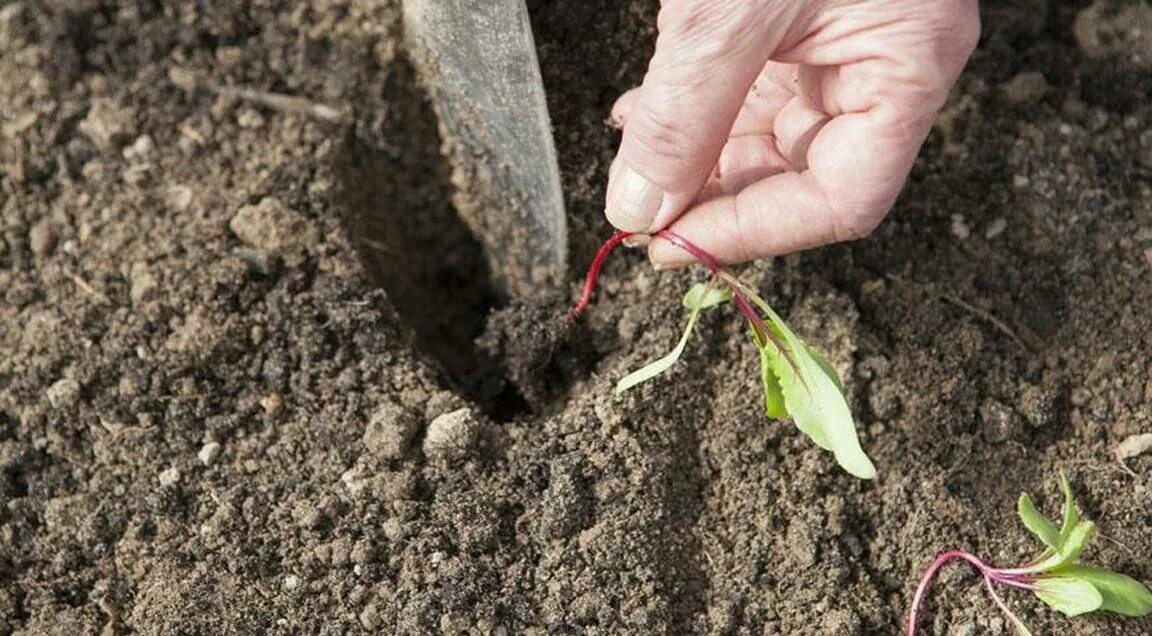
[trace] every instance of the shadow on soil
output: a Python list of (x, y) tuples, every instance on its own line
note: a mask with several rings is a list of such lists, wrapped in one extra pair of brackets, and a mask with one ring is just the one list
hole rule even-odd
[(337, 207), (342, 211), (344, 227), (374, 284), (386, 290), (389, 300), (414, 335), (416, 347), (438, 365), (453, 388), (485, 409), (489, 416), (504, 422), (525, 411), (525, 402), (507, 378), (501, 363), (478, 348), (475, 342), (484, 329), (489, 313), (507, 302), (497, 293), (480, 244), (451, 205), (450, 170), (439, 153), (440, 143), (435, 117), (408, 61), (400, 59), (392, 70), (383, 135), (355, 130), (337, 161), (338, 189)]

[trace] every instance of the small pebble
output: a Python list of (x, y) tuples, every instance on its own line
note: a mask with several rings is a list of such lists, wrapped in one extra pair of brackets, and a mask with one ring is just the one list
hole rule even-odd
[(977, 628), (976, 623), (970, 620), (959, 624), (951, 628), (948, 633), (948, 636), (975, 636), (977, 633)]
[(984, 234), (985, 238), (991, 240), (1001, 235), (1006, 230), (1007, 222), (1005, 218), (1001, 217), (993, 220), (987, 227)]
[(257, 111), (250, 109), (246, 109), (239, 114), (237, 123), (241, 128), (258, 129), (263, 127), (265, 123), (264, 117)]
[(1145, 167), (1152, 168), (1152, 128), (1140, 134), (1139, 138), (1140, 146), (1139, 157), (1140, 161)]
[(361, 494), (368, 483), (366, 479), (362, 479), (359, 467), (353, 467), (343, 472), (339, 478), (352, 495), (357, 495)]
[(81, 388), (77, 381), (69, 378), (64, 378), (54, 383), (46, 392), (46, 396), (50, 404), (55, 408), (66, 408), (75, 405), (79, 400)]
[(176, 485), (180, 480), (181, 475), (178, 469), (174, 467), (171, 467), (161, 472), (158, 476), (158, 481), (162, 487), (170, 487)]
[(1120, 460), (1127, 459), (1136, 457), (1152, 450), (1152, 433), (1144, 433), (1130, 436), (1121, 442), (1115, 449), (1115, 453)]
[(299, 577), (295, 575), (289, 575), (284, 578), (283, 586), (285, 590), (290, 592), (295, 591), (299, 587), (300, 581)]
[(158, 289), (158, 284), (147, 263), (142, 261), (138, 261), (132, 264), (129, 274), (130, 281), (129, 296), (134, 306), (140, 303), (153, 297)]
[(217, 442), (214, 441), (204, 444), (198, 453), (197, 456), (200, 462), (205, 466), (210, 466), (215, 463), (221, 452), (222, 446)]
[(278, 393), (272, 393), (261, 399), (260, 404), (264, 411), (269, 415), (277, 415), (283, 410), (283, 397)]
[(171, 67), (168, 72), (168, 77), (171, 82), (185, 92), (192, 93), (196, 91), (199, 83), (199, 78), (196, 71), (181, 67)]
[(447, 459), (456, 459), (464, 457), (477, 440), (480, 428), (479, 423), (469, 408), (462, 408), (436, 417), (429, 425), (423, 444), (423, 449), (426, 455), (431, 458), (436, 457)]
[(243, 48), (236, 46), (220, 46), (215, 51), (215, 57), (217, 61), (222, 67), (229, 68), (233, 67), (239, 64), (243, 61), (245, 52)]
[(1035, 71), (1027, 71), (1018, 74), (1000, 86), (1008, 102), (1020, 104), (1036, 101), (1047, 93), (1050, 88), (1043, 74)]
[(123, 172), (122, 177), (125, 183), (132, 186), (140, 186), (146, 183), (150, 177), (151, 169), (151, 165), (147, 163), (138, 163), (130, 166)]
[(44, 256), (51, 252), (56, 246), (58, 238), (52, 225), (47, 219), (43, 219), (34, 225), (29, 232), (29, 244), (32, 251), (35, 256)]
[(951, 231), (959, 240), (966, 240), (971, 234), (971, 230), (962, 214), (953, 214), (951, 217)]
[(181, 185), (174, 185), (166, 188), (162, 191), (162, 195), (165, 205), (171, 210), (175, 212), (181, 212), (186, 210), (191, 206), (194, 196), (192, 189), (187, 186)]
[(360, 623), (365, 629), (372, 630), (379, 628), (382, 622), (380, 608), (375, 602), (365, 607), (360, 613), (358, 617)]
[(155, 144), (151, 137), (145, 134), (138, 137), (132, 144), (125, 148), (122, 152), (123, 157), (130, 161), (140, 161), (146, 159), (155, 150)]

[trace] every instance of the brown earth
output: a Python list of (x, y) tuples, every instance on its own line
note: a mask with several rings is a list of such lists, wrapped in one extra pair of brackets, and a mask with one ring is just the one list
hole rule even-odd
[[(660, 633), (897, 634), (920, 569), (943, 548), (965, 547), (1003, 565), (1030, 557), (1034, 546), (1012, 513), (1020, 489), (1033, 491), (1046, 511), (1059, 506), (1056, 472), (1064, 468), (1101, 534), (1087, 556), (1094, 562), (1152, 582), (1152, 454), (1118, 463), (1112, 451), (1125, 437), (1152, 430), (1152, 76), (1145, 3), (1003, 0), (985, 5), (985, 36), (890, 219), (868, 240), (790, 257), (743, 271), (807, 338), (823, 347), (845, 377), (866, 446), (882, 473), (873, 484), (853, 480), (789, 425), (766, 422), (761, 413), (755, 354), (731, 311), (708, 314), (679, 367), (621, 400), (610, 397), (614, 380), (671, 347), (682, 324), (679, 295), (700, 272), (655, 274), (633, 253), (609, 263), (597, 303), (577, 331), (559, 335), (546, 325), (577, 289), (576, 275), (608, 230), (598, 206), (617, 135), (603, 122), (614, 97), (640, 79), (653, 38), (655, 1), (530, 1), (558, 139), (573, 237), (572, 284), (550, 305), (502, 311), (478, 347), (489, 312), (499, 305), (477, 244), (454, 214), (435, 131), (398, 41), (397, 8), (392, 0), (247, 1), (23, 0), (0, 5), (0, 633)], [(956, 566), (938, 580), (924, 632), (952, 636), (1008, 632), (971, 572)], [(1152, 622), (1054, 615), (1025, 594), (1008, 597), (1037, 634), (1152, 634)], [(303, 99), (260, 101), (260, 92)]]

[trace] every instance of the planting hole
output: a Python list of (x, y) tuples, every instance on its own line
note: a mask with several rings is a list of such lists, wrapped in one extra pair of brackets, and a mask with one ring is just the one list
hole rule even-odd
[(414, 335), (417, 348), (436, 363), (452, 387), (484, 408), (492, 418), (507, 421), (526, 410), (525, 402), (507, 378), (502, 363), (475, 346), (491, 311), (504, 305), (487, 265), (481, 245), (451, 205), (450, 169), (441, 155), (435, 115), (408, 62), (399, 59), (392, 71), (387, 112), (374, 130), (357, 130), (347, 145), (336, 171), (341, 180), (339, 197), (345, 228), (373, 282), (387, 292), (389, 300)]

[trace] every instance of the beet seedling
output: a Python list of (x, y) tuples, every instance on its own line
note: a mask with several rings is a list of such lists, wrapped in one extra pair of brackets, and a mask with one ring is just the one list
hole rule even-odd
[[(833, 453), (837, 462), (848, 472), (862, 479), (875, 478), (875, 467), (860, 446), (853, 419), (838, 376), (824, 358), (795, 334), (775, 311), (753, 290), (724, 269), (714, 257), (677, 234), (664, 230), (653, 235), (670, 242), (689, 253), (714, 275), (708, 283), (695, 285), (684, 295), (683, 304), (690, 312), (683, 335), (670, 353), (621, 379), (614, 390), (618, 394), (649, 380), (668, 370), (680, 357), (702, 311), (730, 300), (749, 323), (751, 341), (759, 352), (766, 413), (770, 419), (777, 420), (790, 416), (798, 428), (820, 447)], [(580, 300), (567, 316), (570, 321), (578, 317), (589, 305), (599, 272), (606, 257), (631, 234), (621, 232), (614, 235), (603, 244), (589, 268)]]
[(915, 636), (920, 612), (928, 587), (939, 569), (946, 563), (956, 560), (966, 561), (980, 572), (990, 597), (1021, 634), (1030, 636), (1031, 632), (1007, 606), (997, 592), (997, 586), (1029, 590), (1050, 607), (1070, 617), (1101, 610), (1132, 617), (1140, 617), (1152, 613), (1152, 592), (1140, 582), (1127, 576), (1079, 563), (1079, 557), (1093, 534), (1095, 527), (1092, 521), (1080, 519), (1068, 480), (1062, 472), (1061, 482), (1064, 498), (1062, 523), (1059, 528), (1037, 511), (1029, 495), (1023, 492), (1018, 502), (1018, 514), (1024, 526), (1046, 546), (1041, 554), (1027, 565), (1014, 568), (994, 568), (970, 553), (959, 550), (950, 550), (939, 555), (926, 570), (916, 590), (907, 625), (907, 636)]

